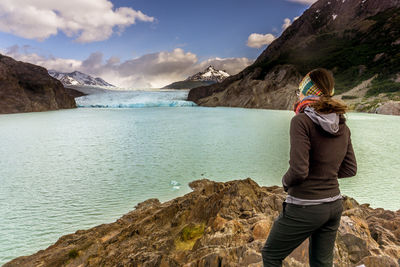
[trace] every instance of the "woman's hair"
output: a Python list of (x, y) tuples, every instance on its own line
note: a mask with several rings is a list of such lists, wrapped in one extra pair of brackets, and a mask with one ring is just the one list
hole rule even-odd
[(311, 104), (311, 105), (317, 112), (322, 113), (335, 113), (342, 114), (346, 113), (347, 109), (347, 105), (339, 101), (332, 99), (331, 95), (332, 96), (334, 92), (334, 87), (335, 83), (333, 75), (330, 71), (323, 68), (318, 68), (308, 72), (311, 79), (317, 86), (321, 90), (322, 94), (318, 100)]

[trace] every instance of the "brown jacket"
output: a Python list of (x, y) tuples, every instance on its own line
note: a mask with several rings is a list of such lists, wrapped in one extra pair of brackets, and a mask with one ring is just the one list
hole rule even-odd
[(290, 141), (291, 145), (290, 152), (290, 167), (282, 179), (283, 184), (289, 195), (304, 199), (321, 199), (335, 196), (340, 194), (338, 180), (338, 178), (350, 177), (355, 175), (357, 170), (356, 160), (351, 141), (349, 129), (345, 123), (345, 119), (341, 117), (339, 123), (339, 130), (336, 134), (332, 134), (325, 131), (320, 126), (316, 124), (304, 113), (300, 113), (292, 118), (290, 128)]

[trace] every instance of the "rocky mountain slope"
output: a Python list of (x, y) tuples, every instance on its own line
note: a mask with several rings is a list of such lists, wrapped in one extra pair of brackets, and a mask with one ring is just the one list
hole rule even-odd
[(0, 55), (0, 113), (9, 113), (26, 112), (43, 111), (70, 108), (75, 108), (76, 104), (73, 96), (70, 95), (59, 81), (49, 76), (46, 69), (42, 67), (27, 63), (16, 61), (10, 57)]
[(163, 87), (162, 89), (190, 89), (198, 87), (211, 85), (216, 83), (213, 81), (177, 81), (179, 82), (175, 82)]
[(78, 71), (76, 71), (69, 73), (58, 72), (54, 70), (49, 70), (49, 74), (53, 77), (61, 81), (64, 85), (68, 86), (72, 85), (77, 86), (101, 86), (114, 87), (114, 85), (108, 83), (99, 77), (95, 78), (91, 76)]
[(222, 82), (224, 80), (228, 77), (230, 76), (226, 71), (222, 70), (218, 70), (212, 66), (208, 66), (204, 71), (200, 72), (197, 73), (189, 77), (185, 80), (183, 81), (175, 82), (164, 87), (166, 89), (189, 89), (201, 86), (204, 86)]
[(358, 95), (348, 95), (342, 99), (356, 99), (355, 104), (384, 100), (400, 100), (400, 0), (319, 0), (308, 9), (283, 32), (281, 36), (268, 46), (257, 59), (255, 63), (236, 75), (230, 77), (219, 84), (192, 89), (187, 99), (200, 105), (211, 106), (231, 106), (255, 108), (290, 109), (296, 97), (294, 92), (302, 76), (313, 68), (322, 67), (332, 70), (336, 79), (336, 94), (343, 94), (365, 81), (374, 77), (362, 93)]
[[(260, 251), (272, 226), (274, 220), (280, 211), (285, 195), (281, 187), (261, 187), (249, 178), (223, 183), (215, 182), (204, 179), (189, 183), (194, 192), (161, 204), (157, 199), (150, 199), (137, 205), (135, 209), (111, 224), (105, 224), (86, 230), (80, 230), (72, 234), (61, 237), (55, 244), (30, 256), (20, 257), (4, 265), (4, 267), (19, 266), (147, 266), (183, 266), (190, 267), (221, 266), (262, 266)], [(371, 209), (368, 204), (359, 205), (354, 199), (346, 197), (344, 203), (344, 210), (334, 250), (334, 262), (336, 267), (358, 266), (363, 264), (367, 267), (399, 266), (397, 261), (400, 257), (400, 210), (396, 212), (380, 209)], [(299, 267), (308, 266), (307, 240), (285, 260), (284, 267)]]

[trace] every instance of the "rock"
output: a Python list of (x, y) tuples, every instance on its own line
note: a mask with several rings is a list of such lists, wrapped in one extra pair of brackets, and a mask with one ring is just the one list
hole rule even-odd
[(249, 249), (244, 252), (243, 257), (241, 261), (242, 266), (249, 266), (249, 265), (258, 263), (262, 261), (262, 257), (259, 252), (252, 249)]
[(400, 38), (399, 38), (391, 44), (394, 46), (399, 45), (400, 45)]
[(226, 226), (227, 220), (223, 218), (222, 218), (218, 215), (217, 215), (214, 220), (213, 225), (212, 223), (212, 228), (214, 232), (223, 231), (225, 228), (225, 224)]
[(376, 54), (373, 60), (373, 62), (375, 62), (379, 60), (386, 55), (384, 54), (386, 53), (378, 53), (380, 54)]
[(75, 108), (76, 104), (73, 96), (69, 94), (73, 92), (67, 92), (60, 82), (49, 75), (46, 69), (32, 64), (16, 61), (10, 57), (0, 55), (0, 98), (1, 102), (0, 109), (0, 113), (9, 113), (26, 112), (43, 111), (70, 108)]
[(298, 247), (287, 257), (286, 262), (290, 263), (289, 267), (290, 266), (294, 266), (296, 265), (300, 266), (303, 266), (303, 264), (308, 263), (309, 257), (309, 249), (308, 251), (309, 240), (307, 239)]
[(258, 221), (254, 226), (253, 231), (253, 237), (255, 240), (259, 239), (266, 240), (266, 237), (267, 239), (269, 233), (272, 226), (273, 221), (271, 221), (266, 219)]
[[(193, 192), (161, 204), (157, 199), (150, 199), (136, 205), (136, 208), (113, 223), (105, 224), (86, 230), (82, 230), (62, 237), (53, 245), (32, 255), (16, 258), (3, 266), (124, 266), (184, 266), (188, 267), (211, 266), (262, 266), (261, 251), (273, 222), (281, 209), (285, 194), (281, 187), (259, 187), (251, 178), (220, 183), (204, 179), (190, 182)], [(364, 265), (368, 267), (381, 266), (398, 266), (396, 262), (400, 257), (400, 210), (396, 212), (382, 209), (372, 209), (367, 204), (361, 205), (351, 198), (345, 197), (343, 214), (334, 250), (334, 262), (337, 267)], [(308, 266), (308, 239), (285, 259), (283, 266), (298, 267)]]
[(380, 106), (376, 109), (376, 113), (380, 114), (391, 115), (400, 115), (400, 101), (389, 101)]
[(70, 88), (64, 87), (66, 92), (71, 96), (74, 98), (87, 95), (87, 94), (84, 93), (79, 91), (72, 88)]
[(366, 241), (354, 235), (350, 234), (346, 234), (339, 236), (338, 241), (339, 243), (343, 243), (345, 246), (345, 250), (347, 251), (348, 259), (349, 259), (351, 263), (356, 263), (358, 262), (365, 257), (370, 256), (371, 254), (368, 249)]
[(365, 265), (363, 266), (370, 267), (384, 267), (382, 266), (389, 267), (398, 267), (399, 265), (391, 258), (387, 256), (370, 256), (365, 258), (364, 259), (355, 265), (359, 266), (363, 264)]
[(152, 199), (149, 199), (140, 203), (138, 203), (135, 207), (135, 209), (139, 210), (140, 209), (147, 209), (154, 206), (159, 206), (161, 204), (159, 200), (155, 198), (150, 198)]

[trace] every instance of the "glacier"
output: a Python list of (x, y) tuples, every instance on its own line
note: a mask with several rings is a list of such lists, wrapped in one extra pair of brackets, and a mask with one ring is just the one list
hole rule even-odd
[(189, 90), (166, 90), (150, 91), (144, 90), (126, 91), (104, 90), (92, 94), (75, 98), (77, 107), (106, 108), (133, 108), (156, 107), (181, 107), (196, 106), (195, 102), (186, 101)]

